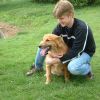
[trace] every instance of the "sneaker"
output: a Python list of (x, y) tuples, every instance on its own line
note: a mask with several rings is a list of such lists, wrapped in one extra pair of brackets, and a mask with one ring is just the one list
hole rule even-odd
[(88, 80), (89, 78), (90, 80), (94, 79), (94, 74), (91, 72), (90, 72), (86, 75)]
[(42, 72), (43, 70), (43, 68), (39, 69), (36, 69), (34, 63), (30, 68), (30, 69), (26, 74), (26, 76), (30, 76), (35, 73), (38, 72)]

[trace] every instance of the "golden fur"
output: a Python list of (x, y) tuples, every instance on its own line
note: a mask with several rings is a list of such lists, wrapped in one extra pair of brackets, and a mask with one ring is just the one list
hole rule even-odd
[(50, 83), (51, 81), (51, 72), (53, 74), (60, 75), (64, 75), (65, 80), (66, 82), (69, 78), (69, 72), (67, 70), (67, 65), (65, 64), (60, 63), (54, 64), (47, 64), (48, 60), (52, 59), (52, 55), (59, 55), (57, 56), (65, 54), (67, 51), (68, 53), (68, 48), (64, 42), (62, 38), (62, 37), (52, 34), (46, 34), (43, 38), (43, 39), (40, 43), (40, 47), (42, 48), (46, 47), (44, 48), (50, 47), (50, 50), (49, 50), (47, 55), (46, 56), (45, 63), (46, 61), (46, 84)]

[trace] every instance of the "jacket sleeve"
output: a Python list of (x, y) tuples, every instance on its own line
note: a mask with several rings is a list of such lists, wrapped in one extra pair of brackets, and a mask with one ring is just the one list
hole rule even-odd
[(77, 31), (73, 34), (75, 34), (75, 39), (73, 43), (72, 47), (69, 52), (63, 55), (60, 59), (63, 64), (66, 63), (67, 63), (73, 59), (74, 58), (81, 54), (84, 50), (86, 45), (88, 35), (88, 31), (86, 30), (89, 30), (85, 27), (86, 28), (80, 28), (82, 29), (78, 28)]

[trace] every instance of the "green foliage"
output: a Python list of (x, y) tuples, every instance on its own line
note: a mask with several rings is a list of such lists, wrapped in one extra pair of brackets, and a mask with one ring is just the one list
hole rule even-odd
[(87, 0), (69, 0), (73, 5), (79, 7), (79, 6), (83, 6), (87, 5)]
[(32, 0), (35, 2), (47, 3), (54, 3), (58, 1), (59, 0)]
[[(93, 4), (100, 3), (100, 0), (70, 0), (68, 1), (72, 2), (73, 5), (78, 7), (83, 6), (89, 5)], [(60, 0), (33, 0), (34, 2), (45, 3), (55, 3)]]

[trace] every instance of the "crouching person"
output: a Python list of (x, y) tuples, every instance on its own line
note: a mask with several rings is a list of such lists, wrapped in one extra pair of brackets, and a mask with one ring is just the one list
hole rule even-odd
[[(57, 36), (62, 36), (64, 41), (69, 47), (70, 49), (68, 54), (65, 54), (53, 61), (49, 61), (48, 63), (55, 63), (62, 62), (63, 64), (68, 63), (68, 70), (71, 74), (76, 75), (84, 75), (90, 78), (91, 80), (93, 77), (93, 75), (90, 62), (95, 52), (95, 50), (96, 48), (94, 39), (93, 34), (90, 27), (83, 21), (76, 18), (75, 17), (74, 12), (74, 8), (72, 4), (69, 1), (65, 0), (62, 0), (58, 1), (54, 8), (53, 13), (54, 17), (58, 20), (58, 24), (54, 30), (53, 30), (52, 34), (59, 35)], [(25, 74), (30, 75), (31, 75), (36, 72), (43, 71), (43, 64), (45, 57), (46, 56), (41, 56), (40, 51), (41, 53), (41, 49), (38, 49), (35, 61), (35, 64), (33, 64), (31, 69)], [(54, 57), (56, 56), (55, 54)]]

